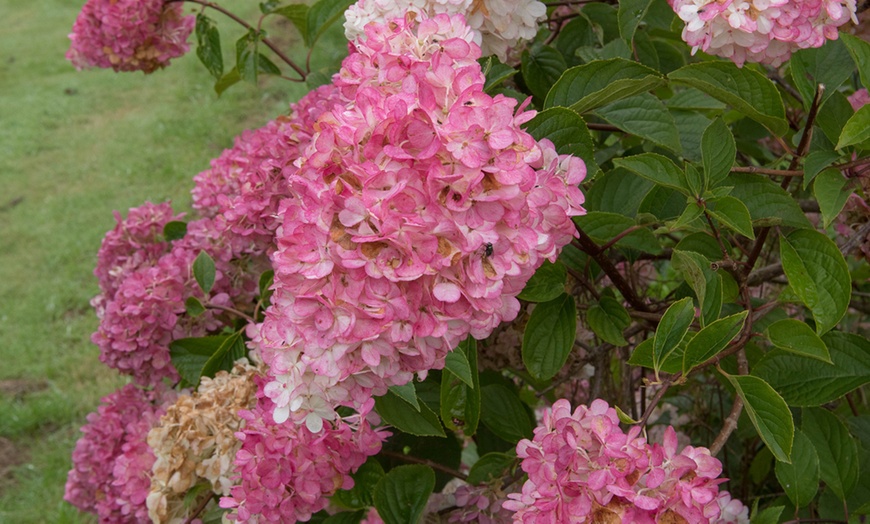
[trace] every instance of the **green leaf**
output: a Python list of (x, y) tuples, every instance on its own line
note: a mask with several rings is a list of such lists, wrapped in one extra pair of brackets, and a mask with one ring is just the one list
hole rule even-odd
[(428, 499), (435, 487), (435, 473), (429, 466), (419, 465), (404, 465), (391, 469), (376, 485), (374, 496), (375, 509), (386, 524), (415, 524), (420, 522)]
[(628, 343), (623, 336), (623, 331), (629, 326), (631, 319), (628, 313), (619, 301), (609, 296), (602, 296), (599, 302), (588, 309), (587, 314), (587, 321), (593, 332), (606, 342), (618, 346), (626, 346)]
[(170, 357), (172, 364), (183, 379), (194, 387), (198, 385), (205, 365), (231, 336), (209, 336), (207, 337), (187, 338), (177, 339), (169, 344)]
[(375, 406), (378, 413), (387, 423), (406, 433), (419, 436), (435, 436), (442, 437), (446, 436), (437, 415), (425, 404), (419, 404), (419, 410), (415, 410), (413, 406), (389, 390), (386, 395), (375, 398)]
[(272, 13), (282, 16), (289, 20), (297, 29), (304, 39), (306, 47), (310, 47), (307, 40), (308, 36), (307, 25), (309, 6), (302, 4), (290, 4), (273, 10)]
[(258, 283), (259, 297), (267, 304), (271, 296), (272, 292), (271, 288), (274, 282), (274, 271), (270, 269), (263, 272), (259, 278)]
[[(477, 358), (476, 341), (470, 337), (448, 355), (448, 364), (442, 373), (440, 393), (440, 409), (442, 421), (450, 429), (456, 431), (460, 430), (467, 436), (473, 435), (476, 431), (480, 417), (481, 401), (481, 396), (477, 366)], [(450, 355), (461, 356), (465, 368), (457, 364), (449, 365)], [(462, 377), (459, 373), (467, 375), (467, 379)]]
[(672, 232), (684, 229), (697, 230), (700, 226), (694, 222), (703, 216), (703, 210), (696, 202), (689, 202), (685, 207), (679, 217), (675, 221), (666, 221), (666, 227), (668, 231)]
[(521, 69), (524, 81), (534, 95), (543, 99), (547, 96), (548, 91), (560, 77), (567, 67), (565, 60), (558, 50), (549, 46), (537, 44), (524, 51), (521, 60)]
[(818, 113), (816, 120), (817, 125), (821, 128), (824, 134), (832, 144), (838, 142), (843, 129), (846, 123), (855, 113), (846, 96), (842, 93), (835, 91), (821, 107)]
[(693, 88), (680, 89), (671, 99), (664, 100), (666, 104), (670, 109), (701, 110), (724, 110), (726, 105), (701, 91)]
[(493, 479), (500, 478), (505, 472), (510, 467), (516, 462), (516, 457), (510, 454), (497, 452), (492, 452), (484, 455), (476, 462), (472, 466), (469, 472), (467, 480), (468, 484), (472, 485), (476, 485), (489, 482)]
[(565, 287), (567, 275), (567, 270), (564, 264), (557, 260), (556, 264), (546, 261), (539, 267), (526, 284), (523, 290), (517, 297), (518, 299), (533, 302), (546, 302), (556, 298), (565, 292)]
[(615, 101), (654, 89), (664, 84), (664, 78), (656, 71), (632, 61), (620, 58), (614, 58), (607, 60), (598, 60), (568, 69), (555, 84), (547, 95), (544, 107), (548, 108), (556, 106), (569, 107), (580, 114)]
[(742, 331), (748, 311), (741, 312), (728, 316), (711, 323), (702, 329), (688, 344), (683, 357), (683, 375), (687, 374), (695, 367), (713, 357), (726, 347)]
[[(638, 228), (635, 221), (620, 214), (597, 211), (592, 211), (584, 215), (574, 217), (574, 223), (595, 241), (601, 244), (608, 243), (618, 236), (623, 235), (613, 244), (619, 247), (629, 248), (651, 253), (661, 253), (661, 247), (659, 242), (648, 228)], [(635, 230), (625, 234), (631, 228), (635, 228)]]
[(755, 376), (741, 376), (724, 374), (735, 388), (738, 394), (744, 401), (746, 412), (760, 436), (778, 461), (789, 463), (795, 431), (793, 419), (787, 404), (777, 392), (765, 381)]
[(539, 303), (532, 312), (524, 333), (522, 347), (522, 359), (527, 370), (538, 380), (546, 380), (552, 378), (564, 365), (573, 347), (576, 331), (576, 307), (573, 296), (563, 293), (559, 297), (547, 302)]
[(186, 298), (185, 305), (186, 313), (193, 317), (197, 317), (206, 311), (205, 307), (202, 304), (196, 297), (190, 297)]
[(729, 128), (721, 118), (717, 118), (705, 129), (701, 141), (701, 148), (705, 175), (709, 182), (708, 187), (714, 187), (727, 178), (736, 158), (736, 144), (733, 136)]
[(704, 256), (699, 253), (674, 249), (672, 257), (673, 268), (682, 273), (686, 281), (695, 293), (702, 310), (702, 326), (717, 319), (721, 311), (722, 300), (721, 291), (721, 284), (718, 274), (712, 271), (710, 261)]
[(753, 374), (769, 382), (783, 397), (790, 405), (803, 407), (818, 406), (835, 400), (870, 381), (870, 341), (858, 335), (833, 331), (824, 335), (822, 339), (829, 351), (832, 364), (824, 364), (812, 359), (778, 351), (772, 352), (763, 358), (753, 369)]
[(587, 208), (604, 212), (617, 213), (627, 217), (636, 217), (640, 203), (653, 186), (651, 182), (624, 169), (618, 168), (607, 172), (603, 175), (595, 178), (591, 187), (585, 194)]
[(854, 62), (842, 40), (827, 40), (822, 47), (818, 48), (801, 49), (794, 53), (789, 61), (793, 80), (804, 102), (804, 107), (808, 109), (811, 105), (814, 97), (817, 84), (823, 84), (826, 89), (821, 100), (826, 100), (844, 82), (851, 76), (854, 70)]
[[(653, 351), (654, 345), (654, 339), (650, 338), (637, 345), (632, 353), (628, 363), (634, 366), (642, 366), (650, 369), (654, 369)], [(676, 373), (682, 370), (682, 366), (683, 358), (687, 340), (691, 338), (693, 334), (688, 332), (683, 342), (660, 364), (659, 371), (663, 371), (667, 373)]]
[(870, 44), (862, 39), (847, 33), (842, 33), (840, 37), (857, 65), (858, 70), (864, 87), (870, 89)]
[(643, 93), (614, 102), (595, 110), (595, 114), (611, 124), (628, 133), (651, 141), (676, 153), (682, 153), (679, 134), (673, 118), (663, 103), (656, 97), (648, 93)]
[(736, 198), (729, 196), (718, 198), (707, 201), (709, 214), (723, 225), (736, 232), (752, 240), (755, 239), (750, 213), (745, 204)]
[(259, 42), (262, 34), (251, 28), (247, 33), (240, 38), (236, 43), (236, 68), (241, 79), (251, 83), (256, 84), (260, 68), (259, 59), (261, 55), (258, 51)]
[(279, 76), (282, 74), (280, 69), (267, 57), (260, 52), (258, 60), (259, 73), (272, 75)]
[(793, 318), (788, 318), (777, 321), (767, 327), (766, 335), (774, 346), (786, 351), (823, 361), (828, 364), (832, 363), (827, 347), (819, 336), (805, 323)]
[(306, 46), (312, 48), (317, 41), (333, 22), (341, 18), (350, 5), (354, 3), (353, 0), (319, 0), (308, 9), (307, 16), (306, 29), (305, 36)]
[(858, 449), (856, 441), (840, 418), (825, 409), (816, 408), (802, 410), (802, 431), (810, 440), (819, 456), (821, 480), (836, 494), (839, 499), (845, 501), (857, 485), (859, 474), (859, 462)]
[(839, 149), (864, 142), (870, 139), (870, 103), (860, 108), (846, 123), (840, 135), (836, 148)]
[(760, 175), (734, 173), (729, 176), (728, 185), (734, 185), (730, 195), (744, 203), (749, 211), (751, 217), (756, 226), (764, 224), (769, 225), (780, 224), (786, 226), (811, 229), (813, 227), (793, 197), (779, 186), (768, 178)]
[(166, 241), (172, 241), (181, 239), (187, 234), (187, 223), (180, 221), (170, 221), (163, 227), (163, 236)]
[(213, 20), (202, 13), (196, 15), (195, 32), (197, 40), (197, 48), (196, 52), (197, 56), (209, 72), (217, 79), (222, 78), (224, 68), (219, 31), (215, 25)]
[(619, 29), (622, 39), (630, 42), (634, 37), (635, 32), (653, 0), (623, 0), (619, 3), (618, 10), (618, 15)]
[(809, 154), (804, 161), (804, 166), (803, 189), (807, 189), (814, 178), (823, 170), (840, 157), (838, 153), (831, 151), (816, 151)]
[(478, 59), (482, 67), (482, 71), (486, 78), (484, 88), (485, 92), (490, 93), (492, 89), (498, 86), (503, 82), (517, 73), (516, 69), (503, 63), (496, 56), (489, 56)]
[(819, 480), (819, 457), (811, 441), (799, 430), (794, 430), (794, 447), (791, 457), (791, 461), (784, 461), (777, 458), (775, 472), (777, 479), (791, 502), (797, 507), (807, 506), (817, 493)]
[(499, 384), (490, 384), (481, 388), (481, 421), (497, 436), (511, 443), (515, 443), (524, 438), (533, 438), (533, 427), (527, 411), (518, 396), (506, 386)]
[(676, 348), (685, 336), (694, 318), (694, 306), (691, 298), (687, 297), (671, 304), (665, 312), (660, 321), (653, 339), (653, 368), (657, 371), (661, 369), (661, 365)]
[(246, 346), (241, 332), (236, 332), (228, 337), (221, 345), (217, 351), (213, 354), (203, 366), (201, 376), (214, 377), (219, 370), (230, 371), (236, 361), (246, 356), (247, 352)]
[(340, 512), (329, 516), (322, 521), (322, 524), (359, 524), (367, 513), (366, 510), (361, 509), (356, 511)]
[(712, 121), (703, 114), (696, 111), (692, 111), (677, 109), (670, 109), (680, 135), (680, 139), (683, 151), (682, 156), (687, 160), (694, 162), (702, 162), (702, 157), (701, 144), (704, 132)]
[(474, 387), (473, 383), (472, 372), (467, 358), (464, 352), (457, 349), (447, 354), (445, 362), (445, 369), (450, 371), (455, 375), (463, 382), (470, 387)]
[(846, 189), (847, 181), (839, 170), (835, 168), (829, 168), (821, 172), (815, 179), (813, 185), (813, 192), (819, 204), (823, 219), (823, 224), (826, 229), (839, 214), (842, 210), (852, 192), (850, 189)]
[(414, 384), (413, 380), (401, 386), (396, 385), (388, 387), (389, 391), (408, 403), (416, 410), (420, 412), (420, 404), (417, 396), (415, 384)]
[(688, 196), (690, 195), (683, 170), (672, 161), (664, 156), (653, 153), (645, 153), (637, 155), (613, 159), (614, 165), (628, 170), (661, 186), (676, 190)]
[(235, 67), (231, 70), (215, 83), (214, 87), (215, 93), (219, 96), (230, 87), (241, 81), (241, 76), (237, 67)]
[(766, 508), (751, 517), (751, 524), (778, 524), (780, 521), (780, 516), (785, 506), (775, 506)]
[(210, 292), (214, 285), (216, 272), (214, 262), (209, 254), (202, 250), (193, 262), (193, 273), (196, 281), (202, 291), (206, 294)]
[(594, 174), (598, 169), (594, 159), (594, 148), (592, 138), (589, 132), (584, 119), (574, 111), (563, 107), (553, 107), (540, 112), (530, 121), (524, 125), (526, 131), (537, 140), (548, 138), (554, 145), (559, 154), (570, 154), (583, 159), (586, 164), (588, 174)]
[(352, 476), (354, 483), (353, 489), (345, 490), (340, 490), (336, 492), (332, 499), (341, 506), (348, 509), (362, 509), (370, 507), (374, 505), (374, 491), (377, 484), (385, 475), (384, 469), (381, 465), (374, 457), (370, 457)]
[(825, 235), (814, 230), (796, 230), (780, 239), (780, 252), (783, 268), (793, 289), (800, 299), (813, 313), (817, 333), (822, 334), (834, 327), (844, 315), (848, 307), (851, 295), (851, 279), (845, 259), (836, 244)]
[(694, 87), (723, 102), (730, 105), (735, 109), (765, 126), (775, 134), (781, 136), (789, 130), (782, 99), (774, 83), (763, 75), (749, 68), (739, 68), (731, 62), (718, 61), (691, 64), (672, 72), (667, 76), (670, 80)]

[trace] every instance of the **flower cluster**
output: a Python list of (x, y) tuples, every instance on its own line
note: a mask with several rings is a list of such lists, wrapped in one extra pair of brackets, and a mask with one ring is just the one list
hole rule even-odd
[(88, 422), (82, 429), (83, 435), (77, 443), (73, 455), (73, 468), (68, 475), (64, 499), (80, 509), (98, 514), (100, 522), (111, 523), (139, 523), (149, 519), (145, 502), (150, 486), (150, 473), (155, 457), (145, 440), (148, 432), (164, 411), (166, 403), (172, 401), (173, 395), (162, 388), (147, 391), (130, 384), (102, 399), (102, 403), (97, 412), (89, 415)]
[(456, 509), (449, 513), (448, 522), (453, 523), (467, 523), (472, 522), (482, 524), (497, 524), (509, 522), (511, 518), (511, 512), (502, 506), (506, 499), (505, 493), (486, 485), (477, 486), (463, 485), (457, 488), (453, 495)]
[(352, 41), (364, 35), (366, 25), (373, 22), (381, 24), (398, 17), (403, 17), (408, 13), (430, 17), (440, 14), (462, 14), (474, 32), (474, 40), (481, 48), (484, 56), (494, 54), (504, 61), (507, 57), (509, 49), (517, 44), (521, 39), (530, 40), (537, 34), (538, 24), (546, 17), (546, 6), (537, 0), (359, 0), (345, 12), (345, 32), (348, 39)]
[(88, 0), (78, 17), (69, 36), (72, 43), (65, 57), (79, 69), (90, 67), (111, 68), (117, 71), (142, 71), (149, 73), (166, 66), (170, 60), (186, 53), (190, 47), (186, 41), (194, 27), (195, 19), (191, 16), (184, 16), (181, 3), (167, 3), (163, 0)]
[(220, 504), (222, 508), (234, 508), (234, 512), (228, 516), (230, 520), (242, 522), (284, 522), (307, 521), (311, 515), (327, 506), (327, 498), (340, 489), (349, 489), (354, 486), (350, 474), (362, 465), (368, 457), (378, 453), (387, 433), (373, 429), (367, 417), (378, 418), (371, 412), (374, 402), (370, 401), (358, 414), (337, 420), (324, 426), (319, 433), (313, 433), (304, 426), (273, 423), (271, 414), (272, 402), (258, 392), (258, 402), (252, 410), (244, 410), (239, 413), (246, 425), (236, 435), (243, 443), (235, 458), (235, 466), (239, 477), (229, 496), (221, 499)]
[(235, 436), (242, 423), (237, 411), (252, 408), (256, 400), (256, 385), (253, 379), (258, 369), (242, 361), (237, 362), (231, 374), (221, 370), (214, 378), (203, 377), (197, 391), (191, 395), (180, 395), (173, 405), (169, 406), (157, 425), (148, 432), (147, 442), (156, 458), (153, 464), (150, 491), (147, 500), (148, 514), (154, 522), (184, 522), (191, 505), (185, 503), (185, 494), (202, 480), (209, 484), (211, 490), (202, 493), (209, 498), (214, 494), (228, 496), (232, 485), (233, 460), (242, 443)]
[(693, 49), (728, 58), (741, 67), (746, 61), (779, 66), (790, 57), (791, 53), (799, 49), (820, 47), (829, 39), (838, 39), (837, 28), (852, 20), (857, 24), (855, 0), (729, 0), (720, 2), (709, 0), (669, 0), (670, 5), (682, 20), (687, 24), (683, 31), (683, 38)]
[(585, 175), (585, 166), (579, 158), (558, 155), (550, 141), (537, 142), (519, 126), (535, 115), (509, 97), (487, 95), (472, 32), (461, 16), (409, 17), (384, 24), (369, 23), (330, 88), (308, 96), (331, 96), (332, 106), (318, 117), (304, 152), (285, 172), (290, 195), (278, 206), (282, 224), (276, 233), (277, 249), (272, 256), (275, 278), (273, 302), (262, 325), (250, 330), (274, 378), (264, 392), (276, 402), (276, 422), (292, 417), (316, 432), (324, 419), (333, 420), (335, 404), (358, 407), (371, 396), (442, 365), (447, 352), (469, 335), (484, 339), (501, 321), (514, 319), (520, 308), (516, 296), (543, 260), (553, 260), (576, 233), (570, 217), (583, 213), (579, 183)]
[(676, 434), (672, 427), (665, 431), (664, 445), (649, 444), (639, 435), (642, 428), (635, 426), (626, 434), (620, 429), (616, 411), (601, 400), (596, 400), (588, 407), (580, 406), (572, 414), (570, 404), (564, 399), (553, 403), (552, 410), (545, 413), (542, 425), (536, 428), (533, 441), (523, 439), (517, 446), (517, 454), (522, 460), (522, 468), (529, 476), (520, 494), (510, 494), (503, 507), (515, 511), (514, 523), (562, 523), (584, 521), (653, 523), (660, 522), (726, 524), (748, 523), (748, 508), (719, 491), (721, 464), (707, 449), (688, 446), (678, 453)]

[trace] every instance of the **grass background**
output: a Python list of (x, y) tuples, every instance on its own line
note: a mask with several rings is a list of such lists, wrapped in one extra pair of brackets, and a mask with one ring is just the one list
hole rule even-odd
[[(147, 201), (172, 200), (177, 211), (188, 208), (192, 179), (244, 129), (258, 127), (279, 114), (307, 91), (306, 86), (276, 79), (255, 86), (240, 83), (218, 98), (212, 88), (212, 80), (192, 52), (152, 75), (95, 70), (78, 72), (63, 58), (69, 43), (67, 36), (84, 0), (0, 0), (4, 22), (0, 37), (0, 523), (68, 523), (93, 521), (62, 500), (71, 453), (87, 414), (95, 409), (100, 399), (126, 381), (98, 361), (98, 349), (88, 341), (98, 322), (88, 302), (98, 290), (92, 272), (102, 236), (115, 225), (112, 210), (126, 211)], [(338, 23), (317, 50), (312, 64), (334, 64), (344, 51)], [(223, 15), (213, 13), (222, 32), (225, 54), (242, 31)], [(293, 56), (305, 59), (291, 28), (273, 27)], [(233, 0), (220, 2), (251, 19), (258, 13), (255, 1)]]

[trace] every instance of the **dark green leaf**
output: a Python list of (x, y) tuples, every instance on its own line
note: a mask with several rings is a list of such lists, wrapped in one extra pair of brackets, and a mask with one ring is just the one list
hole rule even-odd
[(265, 271), (260, 275), (258, 282), (259, 296), (265, 303), (270, 299), (272, 292), (271, 288), (274, 281), (274, 272), (272, 269)]
[(560, 77), (567, 67), (565, 60), (560, 52), (553, 47), (537, 44), (522, 53), (521, 64), (521, 69), (524, 81), (534, 95), (543, 99), (547, 94), (549, 90)]
[(701, 146), (705, 176), (709, 181), (709, 187), (714, 187), (727, 178), (734, 163), (736, 152), (736, 144), (730, 130), (721, 118), (718, 118), (705, 129), (701, 142)]
[(663, 103), (656, 97), (648, 93), (643, 93), (617, 101), (596, 109), (594, 113), (611, 124), (628, 133), (651, 141), (676, 153), (680, 153), (682, 149), (678, 130), (673, 118)]
[(389, 391), (405, 401), (409, 404), (414, 407), (415, 410), (420, 411), (420, 404), (417, 396), (415, 384), (414, 384), (413, 380), (401, 386), (394, 385), (389, 387)]
[(303, 37), (306, 46), (309, 46), (308, 40), (307, 22), (309, 6), (302, 4), (292, 4), (280, 7), (271, 11), (274, 13), (282, 16), (288, 19), (297, 29)]
[(499, 478), (516, 462), (516, 457), (511, 454), (496, 452), (492, 452), (484, 455), (477, 460), (471, 468), (467, 480), (468, 484), (472, 485), (476, 485), (489, 482), (493, 479)]
[(710, 261), (700, 253), (678, 249), (674, 249), (672, 260), (673, 268), (682, 273), (686, 281), (694, 292), (702, 311), (701, 322), (705, 325), (717, 319), (721, 311), (722, 301), (721, 280), (716, 272), (712, 271)]
[(484, 87), (484, 91), (488, 93), (494, 88), (498, 86), (503, 82), (517, 73), (516, 69), (503, 63), (496, 56), (490, 56), (479, 59), (486, 79)]
[(253, 29), (250, 29), (247, 33), (240, 38), (236, 43), (236, 69), (241, 79), (251, 83), (256, 84), (260, 67), (259, 62), (260, 54), (258, 51), (259, 42), (262, 35)]
[(223, 57), (221, 47), (219, 31), (215, 25), (213, 20), (202, 13), (196, 15), (195, 32), (197, 40), (197, 48), (196, 52), (197, 56), (205, 67), (216, 79), (220, 79), (223, 74)]
[(736, 198), (729, 196), (708, 200), (708, 212), (723, 225), (736, 232), (752, 240), (755, 239), (750, 213), (745, 204)]
[(185, 302), (185, 307), (187, 314), (195, 318), (205, 312), (205, 308), (199, 300), (195, 297), (190, 296)]
[(682, 156), (687, 160), (694, 162), (701, 162), (702, 158), (701, 145), (703, 134), (712, 121), (703, 114), (696, 111), (692, 111), (677, 109), (669, 109), (672, 115), (680, 135), (680, 140), (683, 151)]
[(447, 354), (445, 362), (445, 369), (450, 371), (463, 382), (470, 387), (474, 387), (472, 375), (472, 371), (469, 365), (469, 362), (464, 352), (460, 350), (454, 350)]
[(645, 153), (643, 154), (614, 159), (613, 162), (615, 166), (624, 168), (661, 186), (676, 190), (688, 196), (689, 192), (683, 170), (666, 157), (653, 153)]
[[(601, 244), (609, 243), (618, 236), (619, 238), (614, 245), (650, 253), (661, 253), (661, 247), (659, 242), (648, 228), (638, 228), (634, 220), (620, 214), (597, 211), (593, 211), (581, 216), (574, 217), (575, 224), (594, 240)], [(630, 228), (634, 231), (627, 232)]]
[(536, 271), (527, 283), (523, 290), (517, 297), (518, 299), (533, 302), (546, 302), (554, 299), (565, 292), (565, 286), (567, 275), (567, 271), (565, 265), (561, 262), (557, 260), (556, 264), (545, 261)]
[(368, 511), (361, 509), (360, 510), (348, 512), (340, 512), (323, 519), (322, 524), (359, 524), (366, 515)]
[(801, 49), (793, 54), (789, 62), (794, 83), (804, 102), (804, 107), (808, 109), (811, 105), (814, 97), (817, 84), (822, 84), (826, 87), (822, 100), (827, 99), (845, 81), (850, 77), (854, 69), (854, 63), (845, 45), (839, 40), (827, 40), (822, 47), (818, 48)]
[(780, 239), (780, 253), (784, 270), (793, 289), (800, 299), (813, 312), (817, 333), (823, 334), (835, 326), (845, 314), (851, 295), (851, 279), (848, 267), (837, 245), (825, 235), (814, 230), (796, 230)]
[(691, 298), (687, 297), (671, 304), (665, 312), (656, 330), (653, 345), (653, 368), (658, 371), (661, 365), (678, 346), (685, 336), (694, 318), (694, 307)]
[(629, 326), (631, 319), (628, 313), (620, 302), (609, 296), (602, 296), (599, 302), (588, 309), (587, 314), (587, 321), (593, 332), (606, 342), (618, 346), (623, 346), (627, 345), (627, 341), (623, 338), (623, 331)]
[(870, 44), (862, 39), (847, 33), (843, 33), (840, 37), (852, 56), (857, 67), (864, 87), (870, 89)]
[(260, 52), (258, 60), (259, 73), (272, 75), (279, 76), (282, 74), (280, 69), (267, 57)]
[[(640, 366), (654, 370), (653, 352), (654, 346), (654, 339), (650, 338), (637, 345), (632, 353), (628, 363), (634, 366)], [(690, 332), (686, 336), (682, 343), (660, 364), (659, 371), (663, 371), (667, 373), (676, 373), (681, 371), (682, 367), (683, 358), (686, 346), (694, 334)]]
[(822, 339), (827, 347), (833, 364), (824, 364), (815, 360), (787, 353), (776, 351), (769, 354), (753, 368), (753, 373), (769, 382), (785, 399), (790, 405), (806, 407), (817, 406), (836, 400), (852, 390), (870, 382), (870, 343), (866, 338), (856, 335), (833, 331), (824, 335)]
[(830, 97), (822, 106), (819, 111), (816, 121), (817, 125), (821, 128), (824, 134), (832, 144), (836, 144), (839, 139), (846, 122), (852, 117), (855, 112), (845, 95), (836, 91)]
[(794, 198), (777, 184), (766, 177), (759, 175), (732, 173), (727, 180), (727, 184), (735, 186), (730, 194), (745, 204), (755, 225), (765, 224), (772, 225), (780, 224), (786, 226), (801, 228), (812, 228), (812, 225), (801, 210)]
[(619, 3), (618, 12), (618, 18), (620, 34), (623, 39), (630, 42), (634, 37), (635, 32), (653, 0), (624, 0)]
[(728, 316), (711, 323), (702, 329), (688, 344), (683, 359), (683, 375), (688, 374), (691, 369), (713, 357), (726, 347), (742, 330), (748, 311), (742, 311), (733, 315)]
[(837, 496), (841, 500), (845, 500), (851, 493), (857, 485), (859, 473), (859, 462), (858, 449), (856, 441), (840, 418), (825, 409), (816, 408), (802, 410), (802, 430), (813, 444), (819, 457), (821, 479)]
[(554, 145), (559, 154), (570, 154), (583, 159), (586, 164), (588, 175), (594, 174), (597, 169), (594, 158), (594, 150), (592, 138), (586, 126), (585, 120), (575, 112), (569, 109), (561, 107), (553, 107), (538, 113), (532, 120), (525, 124), (525, 129), (537, 140), (548, 138)]
[(803, 189), (807, 189), (811, 181), (823, 170), (840, 157), (838, 153), (831, 151), (816, 151), (809, 154), (804, 161), (804, 166)]
[(693, 88), (680, 89), (671, 99), (665, 100), (665, 104), (672, 109), (699, 110), (724, 110), (726, 105), (701, 91)]
[(206, 294), (210, 292), (214, 284), (216, 272), (214, 262), (210, 255), (203, 250), (197, 256), (193, 263), (193, 273), (196, 281), (202, 291)]
[(221, 345), (219, 349), (212, 355), (204, 365), (202, 369), (202, 376), (210, 377), (214, 377), (218, 371), (230, 371), (236, 361), (246, 356), (247, 352), (245, 342), (240, 331), (228, 337)]
[(185, 222), (177, 221), (170, 221), (164, 226), (163, 233), (164, 239), (167, 241), (179, 240), (185, 236), (187, 231), (187, 225)]
[(406, 400), (389, 391), (386, 395), (375, 398), (376, 411), (386, 422), (404, 432), (419, 436), (435, 436), (442, 437), (446, 436), (437, 415), (428, 406), (421, 404), (418, 412)]
[(576, 330), (576, 308), (573, 296), (564, 293), (558, 297), (548, 302), (539, 303), (534, 309), (524, 332), (522, 347), (522, 354), (523, 362), (527, 370), (538, 380), (546, 380), (553, 377), (564, 365), (573, 348)]
[(819, 457), (811, 441), (799, 430), (794, 430), (794, 448), (791, 455), (791, 461), (777, 460), (775, 471), (777, 479), (791, 502), (797, 507), (807, 506), (817, 493), (819, 480)]
[(750, 376), (725, 375), (737, 391), (738, 395), (743, 399), (746, 412), (760, 436), (778, 461), (787, 463), (791, 462), (790, 458), (795, 431), (793, 419), (787, 404), (768, 383), (758, 377)]
[(307, 15), (306, 32), (306, 44), (310, 49), (323, 34), (330, 25), (341, 17), (350, 5), (354, 3), (353, 0), (320, 0), (309, 8)]
[(557, 106), (568, 107), (581, 114), (585, 112), (618, 100), (651, 90), (663, 85), (664, 80), (658, 72), (632, 61), (618, 58), (607, 60), (600, 60), (568, 69), (556, 83), (546, 97), (545, 108)]
[(805, 323), (793, 318), (787, 318), (775, 322), (767, 327), (766, 334), (773, 345), (783, 350), (819, 360), (831, 364), (830, 355), (826, 346), (819, 336)]
[[(464, 368), (455, 370), (461, 373), (467, 373), (467, 381), (454, 372), (450, 370), (450, 366), (446, 366), (442, 374), (440, 393), (440, 409), (442, 420), (448, 428), (455, 431), (460, 430), (466, 435), (473, 435), (476, 431), (480, 417), (481, 397), (479, 378), (477, 370), (477, 341), (469, 337), (448, 355), (461, 355), (464, 362)], [(452, 368), (461, 368), (458, 364)]]
[(731, 106), (738, 111), (764, 125), (774, 133), (781, 136), (788, 131), (788, 123), (785, 118), (785, 111), (781, 97), (775, 85), (763, 75), (749, 68), (739, 68), (731, 62), (717, 61), (691, 64), (669, 74), (669, 79), (698, 89)]
[(845, 147), (857, 144), (870, 140), (870, 105), (865, 105), (858, 110), (846, 123), (840, 135), (836, 148), (841, 149)]
[(776, 524), (780, 522), (780, 516), (785, 506), (775, 506), (766, 508), (755, 515), (753, 515), (751, 520), (752, 524)]
[(428, 499), (435, 487), (435, 473), (430, 467), (422, 465), (406, 465), (396, 467), (388, 472), (377, 484), (374, 494), (374, 503), (379, 515), (386, 524), (415, 524), (420, 522)]
[(511, 443), (515, 443), (524, 438), (532, 438), (533, 427), (529, 415), (518, 396), (506, 386), (499, 384), (490, 384), (481, 388), (481, 422), (497, 436)]
[(336, 502), (341, 506), (350, 509), (363, 509), (374, 505), (374, 491), (377, 484), (385, 475), (384, 469), (375, 458), (371, 457), (352, 475), (354, 482), (353, 488), (336, 492), (332, 500)]
[(198, 385), (205, 365), (214, 354), (219, 351), (223, 345), (231, 336), (207, 336), (209, 337), (188, 338), (178, 339), (170, 343), (169, 348), (171, 361), (181, 377), (190, 384), (194, 386)]
[(585, 194), (588, 208), (604, 212), (617, 213), (629, 217), (634, 217), (637, 213), (639, 205), (645, 196), (653, 186), (651, 182), (624, 169), (614, 169), (595, 179), (593, 185)]
[(823, 219), (823, 225), (826, 229), (833, 222), (842, 210), (852, 191), (847, 188), (847, 181), (839, 170), (835, 168), (829, 168), (821, 172), (815, 179), (813, 185), (813, 192), (819, 204)]

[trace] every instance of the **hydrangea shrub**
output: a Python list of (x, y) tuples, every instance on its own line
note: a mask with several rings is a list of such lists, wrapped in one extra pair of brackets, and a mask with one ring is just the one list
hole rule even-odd
[[(312, 90), (260, 129), (245, 131), (193, 179), (190, 204), (146, 203), (117, 218), (97, 252), (96, 343), (103, 363), (130, 377), (131, 383), (107, 397), (81, 430), (64, 499), (103, 522), (626, 523), (860, 522), (870, 510), (870, 443), (868, 435), (870, 223), (869, 44), (858, 23), (866, 13), (852, 0), (541, 2), (534, 0), (319, 0), (313, 3), (263, 2), (258, 20), (247, 21), (214, 1), (88, 0), (74, 25), (68, 57), (74, 66), (152, 73), (188, 51), (190, 35), (219, 95), (238, 81), (306, 81)], [(335, 21), (343, 22), (348, 54), (334, 71), (312, 70), (310, 52)], [(235, 64), (227, 66), (214, 16), (225, 16), (244, 31), (234, 46)], [(310, 58), (297, 64), (274, 33), (295, 32)]]

